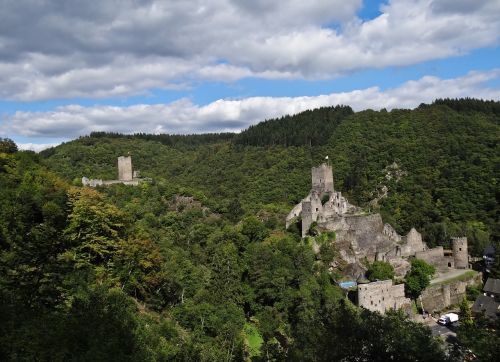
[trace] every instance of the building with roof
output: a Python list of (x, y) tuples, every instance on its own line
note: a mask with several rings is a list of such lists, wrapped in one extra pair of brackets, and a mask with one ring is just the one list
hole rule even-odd
[(473, 313), (484, 313), (485, 316), (492, 320), (496, 320), (500, 313), (500, 279), (488, 278), (483, 288), (484, 294), (479, 296), (474, 303), (472, 309)]
[(483, 288), (483, 290), (487, 295), (496, 299), (500, 301), (500, 279), (488, 278)]
[(472, 307), (472, 313), (477, 314), (484, 313), (485, 316), (491, 320), (496, 320), (500, 311), (500, 303), (493, 298), (485, 295), (479, 295)]

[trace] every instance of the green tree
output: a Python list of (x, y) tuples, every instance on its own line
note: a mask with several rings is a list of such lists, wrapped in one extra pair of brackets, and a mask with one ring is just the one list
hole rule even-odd
[(374, 261), (369, 267), (366, 273), (367, 278), (371, 281), (382, 280), (393, 279), (395, 274), (394, 273), (394, 269), (390, 263), (382, 261)]
[(73, 258), (79, 266), (89, 265), (106, 268), (111, 265), (112, 258), (125, 234), (126, 216), (124, 212), (120, 210), (115, 206), (106, 202), (102, 194), (89, 188), (80, 188), (72, 187), (68, 192), (69, 203), (71, 210), (68, 216), (68, 225), (65, 231), (66, 236), (74, 246), (73, 250), (75, 254)]
[(412, 297), (413, 299), (417, 299), (425, 288), (429, 286), (431, 278), (435, 272), (435, 268), (431, 265), (422, 260), (418, 259), (413, 259), (411, 262), (411, 268), (408, 272), (405, 277), (405, 287), (406, 293)]
[(263, 240), (267, 237), (269, 233), (264, 224), (259, 220), (255, 217), (250, 217), (244, 218), (241, 229), (241, 233), (247, 237), (250, 242), (258, 242)]
[(10, 153), (14, 153), (18, 151), (17, 145), (16, 145), (14, 141), (8, 138), (0, 138), (0, 153), (5, 153), (9, 154)]

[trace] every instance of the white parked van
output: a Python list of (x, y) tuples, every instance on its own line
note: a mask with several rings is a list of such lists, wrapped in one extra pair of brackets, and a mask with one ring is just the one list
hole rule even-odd
[(459, 316), (457, 314), (453, 313), (448, 313), (446, 314), (441, 316), (438, 321), (439, 324), (446, 325), (454, 323), (458, 321), (459, 320)]

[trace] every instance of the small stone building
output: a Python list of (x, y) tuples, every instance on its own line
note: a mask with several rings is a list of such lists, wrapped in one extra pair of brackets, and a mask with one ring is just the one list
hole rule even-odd
[(358, 305), (372, 311), (379, 312), (383, 314), (388, 310), (392, 309), (396, 310), (401, 308), (406, 309), (411, 307), (411, 300), (405, 297), (404, 284), (393, 285), (393, 280), (384, 280), (382, 281), (378, 281), (365, 284), (358, 284)]

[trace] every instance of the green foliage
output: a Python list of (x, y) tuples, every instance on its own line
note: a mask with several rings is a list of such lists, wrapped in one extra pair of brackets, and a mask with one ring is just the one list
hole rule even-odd
[[(462, 301), (461, 306), (461, 313), (466, 314), (466, 323), (460, 323), (457, 333), (458, 342), (450, 358), (454, 360), (469, 360), (473, 359), (479, 361), (492, 361), (496, 360), (500, 352), (500, 322), (497, 320), (491, 329), (491, 323), (481, 314), (476, 315), (472, 321), (469, 316), (470, 310)], [(462, 309), (467, 310), (462, 313)]]
[(248, 357), (250, 358), (259, 357), (261, 354), (261, 348), (263, 343), (263, 339), (255, 325), (247, 322), (244, 327), (245, 340), (248, 350)]
[[(402, 311), (391, 311), (385, 316), (366, 310), (357, 311), (344, 302), (330, 312), (332, 316), (327, 323), (326, 333), (319, 338), (316, 344), (317, 348), (316, 355), (319, 361), (446, 361), (445, 356), (438, 340), (433, 338), (430, 330), (422, 324), (411, 321)], [(339, 341), (333, 344), (332, 341)]]
[(239, 145), (252, 146), (280, 145), (285, 146), (316, 146), (325, 144), (328, 140), (335, 129), (345, 118), (353, 113), (352, 109), (347, 106), (336, 106), (334, 107), (325, 107), (309, 111), (302, 112), (294, 116), (285, 116), (279, 119), (274, 119), (265, 121), (253, 126), (242, 132), (235, 137), (235, 143)]
[(73, 252), (77, 267), (81, 267), (86, 264), (96, 266), (109, 267), (114, 254), (118, 248), (118, 244), (124, 236), (126, 220), (125, 214), (116, 207), (105, 202), (102, 195), (96, 191), (88, 188), (71, 188), (68, 193), (69, 203), (71, 210), (68, 216), (69, 222), (65, 232), (68, 239), (74, 246)]
[(15, 142), (8, 138), (0, 138), (0, 153), (5, 153), (9, 154), (14, 153), (18, 151), (17, 144), (16, 146)]
[(466, 296), (467, 300), (472, 301), (472, 302), (476, 300), (478, 296), (482, 293), (482, 284), (478, 284), (476, 285), (471, 285), (466, 287)]
[[(486, 240), (499, 240), (498, 203), (496, 199), (499, 125), (495, 110), (499, 103), (466, 99), (440, 101), (414, 110), (365, 111), (347, 115), (337, 121), (328, 121), (344, 113), (344, 108), (335, 109), (324, 108), (260, 124), (247, 131), (228, 139), (213, 137), (204, 141), (188, 137), (190, 145), (161, 143), (155, 136), (125, 136), (101, 134), (82, 138), (42, 153), (48, 166), (69, 180), (84, 176), (111, 179), (116, 178), (116, 157), (131, 151), (135, 168), (140, 169), (143, 175), (168, 184), (173, 189), (182, 187), (202, 191), (211, 209), (236, 222), (239, 214), (254, 214), (268, 205), (280, 208), (284, 215), (307, 194), (310, 188), (310, 166), (317, 165), (328, 154), (333, 165), (336, 189), (343, 191), (350, 201), (364, 207), (372, 200), (379, 184), (388, 186), (388, 197), (380, 201), (380, 213), (401, 233), (406, 233), (412, 226), (422, 231), (424, 239), (430, 246), (447, 245), (451, 236), (467, 235), (469, 239), (469, 251), (478, 257)], [(395, 162), (404, 174), (399, 178), (386, 179), (384, 169)], [(287, 132), (298, 137), (293, 146), (282, 138)], [(319, 144), (310, 146), (309, 139), (320, 139)], [(239, 142), (240, 137), (249, 139)]]
[(405, 290), (408, 295), (414, 299), (417, 299), (425, 288), (429, 286), (431, 278), (435, 272), (435, 268), (431, 265), (422, 260), (418, 259), (413, 259), (411, 262), (411, 268), (408, 272), (405, 277)]
[[(294, 204), (300, 201), (310, 189), (310, 168), (329, 155), (334, 167), (336, 187), (351, 200), (365, 207), (381, 182), (389, 188), (388, 196), (380, 202), (380, 213), (402, 233), (414, 226), (421, 229), (430, 245), (444, 245), (452, 235), (468, 235), (470, 250), (477, 255), (485, 243), (498, 237), (498, 206), (496, 196), (498, 149), (498, 103), (469, 100), (445, 100), (410, 111), (405, 110), (352, 112), (349, 107), (330, 107), (265, 122), (237, 135), (226, 134), (193, 136), (93, 134), (43, 152), (41, 157), (32, 152), (0, 152), (0, 360), (175, 360), (226, 361), (248, 359), (317, 361), (344, 360), (446, 360), (440, 345), (425, 327), (396, 312), (384, 316), (352, 307), (333, 281), (329, 266), (339, 262), (334, 233), (320, 232), (307, 243), (292, 232), (284, 232), (284, 218)], [(116, 157), (131, 152), (135, 168), (154, 181), (135, 187), (119, 185), (98, 190), (69, 186), (67, 181), (86, 177), (116, 179)], [(459, 331), (460, 347), (468, 346), (484, 360), (494, 357), (499, 340), (490, 330), (480, 327), (480, 316), (467, 331)], [(415, 298), (427, 284), (433, 269), (415, 259), (406, 280), (408, 292)], [(404, 175), (387, 179), (384, 169), (396, 161)], [(390, 275), (387, 266), (373, 264), (373, 274)], [(193, 196), (194, 203), (176, 202), (176, 195)], [(311, 246), (320, 246), (317, 255)]]
[(370, 264), (366, 273), (366, 277), (371, 281), (393, 279), (394, 277), (394, 269), (390, 263), (382, 261), (375, 261), (371, 264)]
[(470, 328), (472, 328), (474, 322), (473, 321), (471, 308), (467, 299), (467, 298), (464, 297), (460, 303), (460, 314), (461, 320), (460, 318), (460, 323), (465, 329)]
[(241, 233), (248, 238), (250, 242), (258, 242), (264, 240), (268, 236), (269, 232), (261, 221), (254, 217), (249, 217), (245, 219), (244, 218), (241, 229)]

